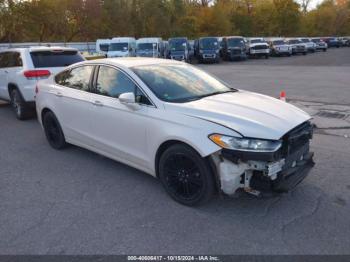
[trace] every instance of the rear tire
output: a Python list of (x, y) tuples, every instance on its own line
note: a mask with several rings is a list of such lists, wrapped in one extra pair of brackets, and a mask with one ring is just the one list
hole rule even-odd
[(45, 113), (42, 120), (45, 132), (46, 137), (50, 145), (55, 149), (59, 150), (65, 148), (67, 145), (63, 132), (59, 123), (57, 119), (54, 114), (50, 111), (46, 113)]
[(16, 118), (20, 120), (24, 120), (28, 118), (29, 116), (29, 111), (28, 107), (22, 96), (17, 88), (15, 88), (10, 91), (10, 99), (11, 105), (16, 115)]
[(197, 152), (190, 147), (182, 144), (177, 144), (170, 147), (161, 155), (158, 168), (160, 181), (169, 195), (176, 201), (184, 205), (190, 206), (194, 206), (202, 204), (210, 199), (213, 195), (215, 188), (215, 184), (213, 175), (207, 161), (200, 156)]

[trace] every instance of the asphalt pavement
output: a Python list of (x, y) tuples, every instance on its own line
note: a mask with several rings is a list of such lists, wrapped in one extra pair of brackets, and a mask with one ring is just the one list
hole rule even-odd
[(244, 194), (233, 197), (216, 198), (204, 206), (193, 208), (183, 206), (170, 199), (156, 179), (144, 173), (86, 150), (72, 146), (62, 151), (53, 150), (47, 143), (42, 130), (36, 120), (17, 121), (8, 105), (0, 105), (0, 254), (218, 254), (350, 254), (350, 248), (350, 123), (350, 48), (342, 48), (305, 56), (251, 60), (244, 62), (226, 62), (219, 65), (199, 65), (206, 70), (214, 74), (236, 87), (275, 96), (282, 90), (286, 91), (289, 101), (303, 108), (313, 115), (318, 128), (312, 143), (316, 164), (310, 174), (294, 191), (274, 198), (260, 199)]

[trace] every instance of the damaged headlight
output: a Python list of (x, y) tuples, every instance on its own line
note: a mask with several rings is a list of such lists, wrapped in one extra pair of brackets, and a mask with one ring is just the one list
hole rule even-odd
[(237, 150), (241, 151), (264, 152), (275, 152), (281, 147), (282, 143), (281, 141), (271, 140), (254, 139), (248, 138), (240, 138), (228, 136), (226, 136), (218, 134), (214, 134), (209, 136), (210, 140), (212, 141), (219, 146), (226, 149)]

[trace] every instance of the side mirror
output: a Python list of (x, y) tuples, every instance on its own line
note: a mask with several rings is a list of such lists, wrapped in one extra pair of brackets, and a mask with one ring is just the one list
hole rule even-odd
[(136, 101), (134, 93), (130, 92), (126, 93), (124, 93), (120, 94), (118, 98), (120, 102), (121, 103), (135, 110), (138, 110), (140, 107), (140, 105), (136, 103)]

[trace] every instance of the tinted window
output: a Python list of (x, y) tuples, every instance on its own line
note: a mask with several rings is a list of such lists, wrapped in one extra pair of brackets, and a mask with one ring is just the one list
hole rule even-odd
[(249, 43), (253, 43), (251, 44), (256, 43), (264, 43), (264, 41), (260, 39), (254, 39), (249, 41), (251, 42)]
[(109, 46), (109, 51), (127, 51), (128, 49), (128, 43), (111, 43)]
[(239, 38), (230, 38), (226, 41), (228, 42), (228, 46), (231, 47), (242, 47), (244, 46), (244, 42), (243, 39)]
[(6, 53), (2, 53), (0, 59), (0, 67), (21, 67), (22, 65), (22, 60), (20, 54), (21, 53), (15, 52), (4, 52)]
[(89, 86), (91, 74), (93, 70), (93, 66), (83, 66), (75, 68), (74, 68), (65, 75), (63, 75), (62, 85), (76, 89), (84, 91), (89, 91)]
[(169, 49), (172, 51), (184, 51), (186, 49), (187, 43), (187, 39), (181, 38), (177, 39), (170, 39), (169, 42)]
[(109, 44), (100, 44), (100, 49), (101, 51), (108, 52), (109, 46)]
[(276, 40), (272, 42), (274, 43), (272, 44), (277, 45), (285, 45), (285, 42), (282, 40)]
[(135, 92), (136, 85), (122, 72), (111, 67), (101, 66), (99, 70), (98, 75), (96, 87), (96, 93), (107, 96), (118, 98), (120, 94), (130, 92)]
[(2, 68), (6, 67), (7, 64), (6, 59), (6, 55), (5, 54), (7, 53), (0, 53), (0, 68)]
[(298, 44), (301, 42), (298, 40), (289, 40), (289, 43), (292, 44)]
[[(137, 44), (137, 49), (140, 50), (151, 50), (156, 49), (157, 45), (156, 43), (141, 43)], [(152, 45), (155, 44), (155, 46)]]
[(200, 44), (199, 44), (201, 49), (207, 50), (218, 49), (219, 47), (217, 38), (203, 38), (199, 40)]
[(65, 67), (78, 62), (84, 61), (83, 57), (76, 51), (36, 51), (31, 53), (30, 52), (34, 67), (38, 68), (53, 67)]

